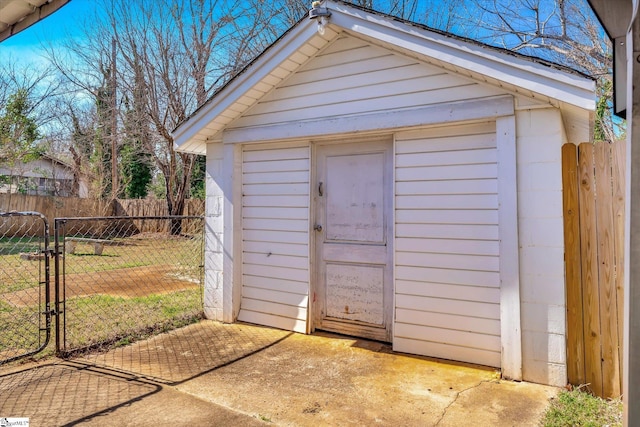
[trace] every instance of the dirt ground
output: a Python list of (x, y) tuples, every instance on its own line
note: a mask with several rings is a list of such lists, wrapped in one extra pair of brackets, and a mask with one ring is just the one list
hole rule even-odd
[[(97, 295), (107, 295), (117, 297), (128, 298), (173, 292), (179, 290), (196, 288), (199, 284), (173, 274), (174, 267), (170, 266), (154, 265), (155, 266), (136, 267), (90, 273), (76, 274), (66, 274), (66, 297)], [(39, 301), (39, 295), (41, 291), (39, 288), (30, 288), (2, 295), (3, 299), (14, 307), (32, 306)], [(50, 301), (54, 300), (53, 285), (50, 294)]]

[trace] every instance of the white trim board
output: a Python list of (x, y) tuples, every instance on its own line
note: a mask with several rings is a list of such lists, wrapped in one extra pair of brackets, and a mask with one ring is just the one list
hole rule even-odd
[(476, 120), (493, 119), (503, 116), (510, 116), (514, 114), (514, 102), (511, 94), (483, 99), (459, 101), (443, 104), (438, 104), (417, 108), (358, 115), (356, 121), (353, 116), (326, 118), (299, 122), (294, 125), (290, 123), (228, 130), (224, 132), (223, 139), (225, 143), (246, 143), (250, 142), (301, 138), (353, 133), (369, 131), (397, 130), (402, 128)]
[(499, 218), (500, 288), (500, 315), (502, 354), (501, 368), (503, 377), (509, 379), (522, 380), (522, 336), (520, 309), (519, 253), (517, 195), (516, 130), (515, 115), (496, 119), (496, 138), (498, 153), (498, 193), (499, 203), (498, 214)]

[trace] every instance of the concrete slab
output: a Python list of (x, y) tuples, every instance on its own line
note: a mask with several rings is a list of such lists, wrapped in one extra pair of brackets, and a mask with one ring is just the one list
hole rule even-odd
[(314, 425), (454, 425), (537, 426), (550, 398), (558, 392), (556, 388), (530, 384), (501, 381), (497, 371), (485, 368), (393, 353), (389, 345), (330, 334), (318, 334), (311, 336), (293, 334), (266, 348), (243, 359), (179, 385), (177, 389), (239, 411), (265, 417), (277, 425), (289, 426)]
[(144, 426), (169, 424), (176, 426), (242, 425), (321, 426), (353, 425), (452, 426), (480, 425), (503, 426), (536, 426), (551, 397), (558, 392), (557, 388), (499, 380), (499, 373), (492, 369), (395, 353), (387, 344), (324, 333), (309, 336), (244, 324), (224, 325), (210, 320), (109, 352), (63, 361), (0, 370), (0, 417), (10, 416), (31, 417), (32, 427), (77, 424), (97, 426), (127, 425)]
[(80, 365), (60, 361), (34, 366), (0, 375), (0, 417), (29, 417), (31, 427), (40, 427), (78, 425), (99, 426), (157, 426), (161, 425), (184, 426), (231, 425), (254, 426), (265, 426), (264, 422), (258, 419), (178, 391), (173, 388), (136, 380), (133, 376), (111, 373)]
[(196, 324), (160, 335), (103, 353), (90, 354), (74, 359), (79, 362), (97, 366), (103, 366), (120, 371), (131, 372), (137, 376), (161, 383), (175, 385), (241, 359), (271, 346), (294, 333), (275, 329), (241, 324), (227, 325), (212, 321), (203, 321)]
[(557, 389), (524, 382), (495, 381), (481, 383), (477, 386), (461, 391), (448, 408), (439, 425), (445, 427), (454, 427), (468, 425), (471, 415), (474, 425), (483, 426), (507, 427), (514, 426), (539, 426), (538, 422), (548, 405), (549, 399), (557, 394)]

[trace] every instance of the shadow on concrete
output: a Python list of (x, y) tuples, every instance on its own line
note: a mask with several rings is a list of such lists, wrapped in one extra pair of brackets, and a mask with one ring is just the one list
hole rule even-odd
[(157, 393), (161, 390), (160, 386), (121, 376), (113, 375), (67, 364), (63, 362), (36, 366), (0, 376), (0, 415), (12, 417), (29, 417), (32, 426), (46, 426), (73, 425), (91, 418), (104, 415)]
[(0, 416), (30, 417), (32, 427), (69, 425), (98, 426), (134, 425), (138, 427), (163, 425), (186, 426), (226, 425), (259, 426), (269, 422), (279, 425), (407, 425), (436, 426), (489, 425), (494, 426), (537, 425), (550, 397), (556, 394), (556, 389), (532, 384), (501, 381), (495, 371), (393, 352), (388, 344), (325, 333), (306, 335), (246, 324), (223, 324), (211, 321), (205, 321), (107, 352), (60, 361), (4, 369), (0, 373)]
[[(156, 425), (178, 414), (184, 415), (182, 408), (191, 408), (187, 416), (197, 425), (206, 421), (203, 417), (214, 416), (218, 419), (226, 419), (233, 424), (250, 425), (258, 421), (194, 397), (178, 393), (170, 387), (178, 385), (254, 355), (283, 341), (294, 333), (267, 328), (258, 328), (239, 324), (227, 325), (211, 321), (203, 321), (124, 347), (118, 348), (102, 353), (87, 354), (75, 358), (31, 365), (27, 368), (6, 368), (5, 373), (0, 372), (0, 417), (29, 417), (32, 426), (69, 426), (78, 424), (108, 425), (120, 419), (127, 425), (136, 420), (135, 425)], [(199, 407), (196, 414), (191, 409)]]
[(200, 322), (141, 341), (128, 346), (114, 349), (107, 352), (84, 355), (73, 359), (74, 362), (90, 366), (94, 366), (129, 374), (155, 382), (173, 386), (205, 374), (264, 350), (280, 342), (294, 333), (268, 328), (258, 328), (240, 324), (223, 324), (213, 321), (204, 320)]

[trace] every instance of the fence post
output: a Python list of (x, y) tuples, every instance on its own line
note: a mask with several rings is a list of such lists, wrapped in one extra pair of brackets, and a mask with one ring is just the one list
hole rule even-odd
[(567, 334), (567, 371), (569, 384), (585, 384), (584, 338), (583, 331), (581, 265), (579, 200), (578, 202), (577, 146), (569, 143), (562, 146), (562, 171), (564, 222), (564, 229), (566, 292)]
[(65, 344), (64, 331), (62, 323), (64, 322), (64, 306), (61, 280), (62, 269), (60, 257), (63, 256), (63, 246), (61, 243), (61, 237), (64, 238), (63, 232), (61, 230), (65, 223), (56, 218), (54, 221), (54, 289), (55, 325), (55, 347), (56, 355), (60, 356), (62, 354)]

